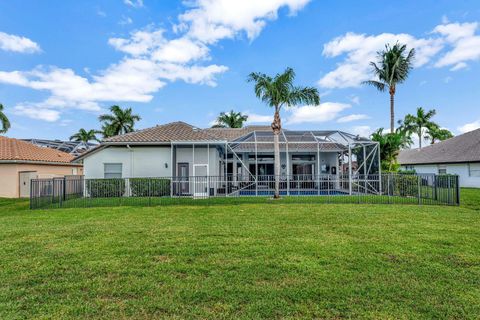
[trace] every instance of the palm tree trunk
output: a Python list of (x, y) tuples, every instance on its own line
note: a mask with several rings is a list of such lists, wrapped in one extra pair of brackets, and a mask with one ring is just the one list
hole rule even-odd
[(271, 125), (274, 135), (274, 175), (275, 183), (274, 198), (278, 199), (280, 196), (279, 190), (280, 184), (279, 177), (280, 179), (280, 155), (279, 140), (279, 136), (281, 132), (281, 121), (279, 112), (278, 108), (276, 108), (273, 121)]
[(394, 90), (390, 89), (390, 132), (393, 133), (394, 133), (395, 129), (395, 122), (394, 105), (394, 97), (395, 93)]
[(423, 148), (422, 147), (422, 140), (421, 129), (420, 127), (420, 132), (418, 133), (419, 143), (419, 149)]

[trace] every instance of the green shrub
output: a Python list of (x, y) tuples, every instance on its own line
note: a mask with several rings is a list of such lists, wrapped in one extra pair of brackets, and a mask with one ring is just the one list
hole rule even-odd
[(412, 197), (417, 197), (419, 189), (419, 176), (405, 173), (401, 174), (397, 173), (391, 174), (382, 174), (382, 188), (384, 192), (389, 194), (393, 196)]
[(166, 196), (170, 196), (170, 179), (160, 178), (129, 178), (130, 184), (130, 188), (133, 196), (140, 197), (146, 197), (150, 196), (157, 197)]
[(125, 180), (120, 178), (113, 178), (111, 179), (88, 179), (86, 185), (88, 194), (93, 198), (121, 197), (125, 194)]

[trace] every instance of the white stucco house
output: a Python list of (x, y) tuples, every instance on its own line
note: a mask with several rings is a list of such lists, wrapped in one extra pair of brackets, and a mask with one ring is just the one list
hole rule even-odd
[[(249, 126), (237, 129), (225, 128), (214, 128), (200, 129), (183, 122), (173, 122), (106, 139), (100, 145), (76, 158), (75, 162), (83, 162), (85, 179), (116, 178), (165, 177), (177, 182), (172, 188), (172, 193), (191, 194), (197, 192), (189, 177), (208, 177), (209, 181), (217, 182), (202, 184), (202, 190), (206, 189), (212, 195), (229, 193), (251, 180), (268, 179), (274, 174), (273, 135), (270, 126)], [(282, 185), (286, 193), (293, 187), (300, 188), (300, 183), (294, 184), (290, 180), (312, 181), (320, 175), (330, 175), (337, 177), (342, 173), (343, 163), (353, 151), (363, 148), (365, 163), (362, 170), (369, 174), (378, 169), (378, 144), (368, 139), (339, 131), (299, 131), (283, 130), (280, 137), (280, 145), (281, 175), (285, 181)], [(351, 177), (356, 173), (350, 172)]]
[(414, 170), (418, 173), (423, 174), (454, 174), (459, 176), (459, 182), (461, 187), (471, 187), (480, 188), (480, 128), (441, 142), (418, 149), (405, 150), (401, 151), (397, 160), (403, 169), (410, 170)]

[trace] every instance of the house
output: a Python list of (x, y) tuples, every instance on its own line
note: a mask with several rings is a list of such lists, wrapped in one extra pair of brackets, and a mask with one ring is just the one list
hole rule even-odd
[(441, 142), (418, 149), (404, 150), (400, 152), (397, 160), (403, 169), (408, 170), (414, 170), (418, 173), (435, 174), (455, 174), (459, 176), (459, 182), (461, 187), (480, 187), (480, 128)]
[(83, 174), (82, 164), (76, 163), (71, 163), (74, 157), (70, 154), (44, 147), (39, 147), (27, 142), (16, 139), (0, 136), (0, 197), (16, 198), (19, 197), (28, 197), (30, 194), (30, 180), (36, 178), (44, 178), (59, 177), (69, 175), (79, 175)]
[[(178, 182), (172, 189), (172, 194), (193, 195), (206, 192), (210, 195), (229, 194), (244, 188), (248, 181), (274, 181), (274, 153), (273, 134), (270, 126), (249, 126), (237, 129), (227, 128), (214, 128), (200, 129), (183, 122), (174, 122), (105, 139), (100, 145), (76, 158), (75, 162), (83, 162), (85, 179), (113, 178), (166, 177)], [(376, 163), (377, 159), (374, 155), (378, 149), (376, 142), (340, 131), (300, 131), (282, 130), (280, 137), (280, 149), (281, 175), (284, 182), (281, 187), (287, 192), (294, 186), (289, 181), (311, 181), (321, 175), (339, 175), (340, 162), (346, 153), (351, 152), (355, 146), (364, 146), (367, 161)], [(203, 183), (199, 188), (191, 182), (190, 177), (208, 177), (208, 182)], [(362, 167), (371, 169), (372, 165)], [(265, 188), (272, 186), (266, 183)]]

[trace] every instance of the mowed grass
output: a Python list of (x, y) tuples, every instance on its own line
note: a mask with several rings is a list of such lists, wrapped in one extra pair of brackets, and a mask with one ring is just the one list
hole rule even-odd
[(28, 202), (21, 200), (0, 200), (0, 319), (83, 319), (106, 318), (110, 319), (195, 318), (318, 318), (331, 319), (354, 318), (379, 319), (478, 319), (480, 314), (480, 214), (477, 201), (479, 190), (462, 190), (462, 202), (466, 207), (336, 204), (301, 204), (295, 203), (198, 206), (133, 207), (38, 210), (27, 210)]

